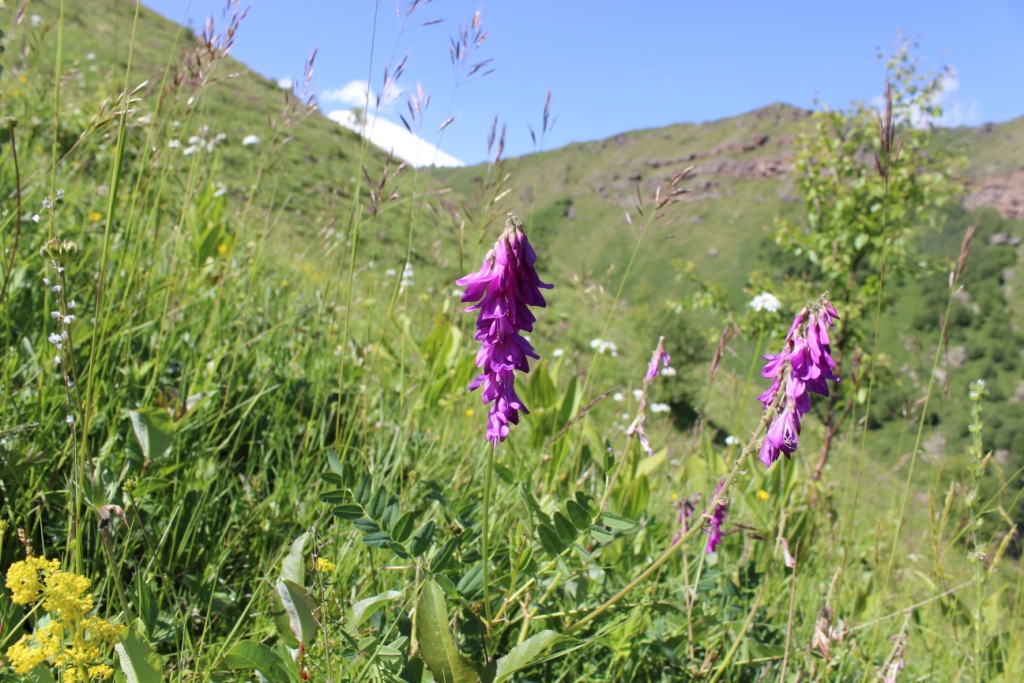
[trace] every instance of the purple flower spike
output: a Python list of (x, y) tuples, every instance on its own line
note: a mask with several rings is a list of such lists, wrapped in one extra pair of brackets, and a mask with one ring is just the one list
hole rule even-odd
[[(728, 513), (728, 503), (721, 499), (717, 504), (711, 516), (708, 541), (706, 547), (706, 552), (709, 553), (715, 552), (722, 542), (724, 536), (722, 532), (722, 526)], [(714, 494), (716, 497), (721, 490), (725, 480), (719, 482)]]
[(519, 413), (529, 413), (515, 392), (513, 371), (529, 372), (528, 358), (539, 358), (528, 340), (520, 336), (520, 332), (531, 332), (536, 319), (529, 307), (546, 307), (540, 288), (552, 289), (553, 285), (541, 282), (534, 266), (537, 257), (524, 232), (521, 222), (510, 211), (504, 232), (484, 259), (479, 271), (457, 280), (457, 284), (465, 287), (462, 302), (476, 302), (464, 311), (479, 310), (474, 338), (482, 343), (475, 362), (482, 371), (468, 387), (471, 392), (483, 386), (481, 397), (484, 404), (490, 404), (486, 437), (495, 447), (508, 436), (510, 425), (518, 423)]
[(774, 379), (772, 386), (758, 398), (766, 410), (775, 403), (779, 391), (785, 387), (785, 394), (760, 449), (760, 459), (769, 468), (782, 453), (788, 457), (796, 451), (801, 425), (800, 420), (811, 408), (810, 393), (829, 396), (827, 381), (838, 382), (839, 378), (835, 371), (837, 366), (831, 355), (828, 330), (839, 317), (830, 302), (823, 296), (811, 309), (805, 308), (797, 315), (786, 338), (782, 353), (762, 356), (767, 362), (762, 373), (762, 377)]
[(663, 367), (669, 367), (670, 357), (665, 351), (663, 346), (664, 338), (660, 336), (658, 344), (651, 358), (645, 378), (645, 382), (650, 383), (655, 379), (658, 374), (658, 365), (661, 361)]

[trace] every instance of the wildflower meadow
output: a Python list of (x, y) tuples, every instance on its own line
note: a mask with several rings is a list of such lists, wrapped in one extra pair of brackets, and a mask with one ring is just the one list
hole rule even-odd
[[(904, 40), (879, 65), (883, 102), (801, 112), (777, 106), (722, 128), (706, 123), (707, 150), (645, 165), (628, 180), (588, 181), (611, 158), (647, 148), (646, 132), (560, 150), (542, 150), (558, 95), (538, 106), (538, 153), (509, 160), (498, 118), (486, 142), (490, 162), (465, 169), (412, 167), (323, 115), (309, 89), (316, 58), (286, 87), (251, 72), (229, 55), (246, 15), (235, 1), (200, 29), (186, 29), (129, 0), (0, 1), (0, 389), (0, 678), (46, 682), (369, 681), (464, 683), (615, 681), (947, 681), (1011, 683), (1024, 680), (1024, 576), (1020, 564), (1024, 485), (1024, 312), (1017, 283), (1023, 221), (966, 202), (974, 168), (966, 132), (913, 123), (913, 117), (936, 116), (938, 80)], [(486, 16), (452, 18), (451, 63), (465, 88), (488, 73)], [(748, 125), (785, 129), (783, 172), (763, 164), (754, 180), (740, 162), (769, 143), (749, 143)], [(431, 103), (422, 87), (409, 87), (402, 121), (411, 133)], [(404, 75), (401, 58), (374, 68), (383, 92)], [(731, 211), (739, 204), (764, 212), (744, 237)], [(399, 18), (423, 10), (416, 0), (399, 4)]]

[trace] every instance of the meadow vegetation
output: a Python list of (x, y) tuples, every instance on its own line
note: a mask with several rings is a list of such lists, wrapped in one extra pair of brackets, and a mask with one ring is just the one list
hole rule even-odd
[[(319, 115), (303, 82), (285, 90), (234, 62), (228, 53), (245, 17), (236, 5), (196, 34), (126, 0), (46, 1), (0, 5), (0, 205), (2, 344), (0, 367), (0, 677), (37, 681), (480, 681), (1016, 681), (1024, 677), (1024, 577), (1019, 564), (1024, 487), (1024, 390), (1018, 257), (1021, 222), (961, 205), (976, 159), (999, 166), (991, 144), (959, 145), (970, 133), (908, 125), (935, 112), (938, 77), (923, 71), (906, 43), (884, 65), (892, 90), (881, 112), (862, 105), (807, 113), (777, 105), (741, 120), (636, 133), (507, 161), (497, 120), (488, 143), (489, 165), (445, 171), (409, 168)], [(507, 432), (487, 428), (489, 407), (467, 389), (478, 373), (478, 347), (504, 340), (476, 325), (461, 299), (497, 301), (455, 281), (476, 270), (493, 246), (516, 253), (519, 274), (555, 284), (514, 327), (540, 356), (514, 378), (525, 411)], [(805, 407), (797, 451), (766, 466), (756, 457), (787, 410), (788, 389), (756, 397), (798, 370), (794, 359), (761, 376), (762, 356), (813, 341), (807, 323), (828, 328), (839, 381)], [(792, 166), (745, 176), (746, 143), (765, 126)], [(471, 75), (486, 34), (477, 15), (453, 39), (456, 68)], [(634, 171), (638, 152), (669, 137), (680, 153)], [(718, 181), (699, 164), (710, 157), (732, 180)], [(510, 211), (516, 212), (537, 256), (528, 255)], [(550, 98), (537, 131), (548, 130)]]

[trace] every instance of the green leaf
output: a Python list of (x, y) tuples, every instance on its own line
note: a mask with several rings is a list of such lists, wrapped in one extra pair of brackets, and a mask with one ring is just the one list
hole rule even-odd
[(35, 666), (32, 670), (28, 672), (27, 677), (33, 683), (56, 683), (48, 664), (42, 663)]
[(401, 592), (393, 590), (362, 600), (354, 604), (349, 615), (347, 626), (353, 629), (357, 629), (377, 611), (388, 602), (403, 597)]
[(458, 538), (451, 538), (442, 546), (436, 551), (431, 559), (430, 564), (431, 571), (436, 572), (444, 569), (458, 545)]
[(275, 591), (288, 618), (288, 625), (291, 632), (300, 642), (308, 646), (314, 641), (318, 630), (316, 615), (319, 607), (315, 599), (304, 587), (286, 579), (280, 579), (275, 586)]
[(494, 463), (494, 470), (505, 483), (509, 485), (514, 485), (518, 482), (517, 478), (512, 470), (506, 466), (499, 463)]
[(365, 544), (371, 547), (381, 548), (386, 547), (392, 542), (390, 535), (384, 532), (377, 531), (367, 535), (362, 539)]
[(532, 513), (540, 523), (550, 524), (551, 521), (547, 514), (543, 512), (536, 500), (528, 490), (522, 484), (520, 487), (520, 491), (528, 507)]
[(408, 559), (410, 556), (407, 549), (400, 543), (392, 541), (387, 546), (393, 553), (401, 559)]
[(576, 530), (572, 522), (564, 515), (561, 512), (557, 511), (553, 514), (554, 526), (560, 540), (567, 545), (575, 541), (577, 534)]
[(555, 643), (567, 638), (551, 630), (545, 630), (531, 637), (515, 647), (506, 655), (498, 660), (496, 673), (493, 683), (503, 683), (509, 680), (514, 673), (532, 664), (543, 651)]
[(373, 533), (381, 531), (379, 525), (371, 519), (364, 517), (353, 520), (353, 524), (356, 528), (364, 533)]
[(391, 533), (394, 540), (400, 543), (404, 543), (408, 539), (412, 532), (415, 520), (415, 513), (410, 511), (403, 514), (393, 525), (391, 529)]
[(319, 495), (319, 500), (324, 503), (330, 505), (336, 505), (345, 503), (350, 497), (348, 492), (343, 489), (334, 489), (336, 490), (327, 491)]
[(164, 456), (172, 445), (174, 424), (167, 410), (159, 407), (142, 407), (133, 411), (128, 411), (134, 433), (144, 456), (148, 459), (155, 459)]
[(463, 576), (457, 585), (457, 591), (468, 599), (474, 597), (476, 593), (482, 589), (483, 579), (483, 570), (484, 566), (483, 562), (479, 562), (468, 570)]
[(636, 523), (629, 519), (615, 513), (605, 511), (601, 513), (600, 517), (602, 522), (611, 529), (620, 530), (629, 530), (636, 526)]
[(114, 647), (119, 659), (121, 669), (130, 683), (163, 683), (163, 664), (160, 657), (138, 633), (134, 626), (130, 626), (123, 631), (120, 641)]
[(424, 526), (419, 529), (413, 538), (410, 548), (410, 552), (414, 557), (418, 557), (424, 554), (429, 547), (432, 540), (434, 531), (436, 527), (436, 523), (432, 520), (427, 522)]
[(480, 678), (472, 662), (456, 649), (448, 624), (448, 617), (441, 588), (433, 581), (428, 579), (424, 586), (417, 605), (415, 616), (415, 622), (418, 646), (421, 657), (437, 683), (479, 683)]
[(268, 680), (287, 682), (289, 678), (285, 665), (281, 658), (268, 647), (255, 641), (241, 641), (229, 649), (224, 658), (224, 664), (233, 670), (253, 670), (257, 671)]
[(387, 504), (387, 490), (381, 485), (374, 493), (367, 507), (367, 513), (370, 518), (380, 521)]
[(566, 548), (554, 528), (547, 524), (538, 524), (537, 529), (541, 545), (545, 552), (554, 557), (556, 557)]
[(343, 478), (345, 477), (345, 470), (344, 466), (333, 448), (328, 448), (326, 452), (329, 466), (333, 472)]
[(361, 479), (359, 484), (354, 492), (354, 497), (356, 502), (361, 505), (366, 505), (370, 498), (372, 486), (372, 481), (370, 475), (364, 474)]
[(280, 578), (292, 581), (300, 585), (304, 584), (304, 578), (305, 568), (304, 563), (305, 545), (308, 537), (308, 533), (303, 533), (295, 539), (291, 545), (289, 551), (283, 559)]
[(586, 509), (573, 499), (566, 503), (566, 508), (569, 519), (576, 528), (581, 531), (586, 531), (591, 522), (590, 516)]
[(362, 507), (354, 503), (348, 503), (333, 507), (331, 511), (332, 515), (336, 516), (342, 519), (351, 520), (355, 520), (364, 516), (364, 511)]
[(587, 512), (588, 516), (591, 515), (590, 503), (593, 499), (591, 496), (580, 490), (575, 492), (575, 497), (578, 504)]
[(614, 539), (614, 534), (600, 526), (596, 525), (591, 525), (589, 528), (590, 534), (594, 540), (600, 543), (608, 543)]

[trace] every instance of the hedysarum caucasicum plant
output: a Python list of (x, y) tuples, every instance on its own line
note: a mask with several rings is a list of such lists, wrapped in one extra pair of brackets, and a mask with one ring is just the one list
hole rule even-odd
[(764, 359), (768, 361), (762, 372), (763, 377), (773, 379), (773, 385), (758, 399), (767, 411), (775, 406), (780, 389), (785, 388), (760, 450), (760, 457), (765, 466), (770, 467), (782, 453), (788, 457), (797, 449), (802, 417), (810, 410), (811, 402), (810, 392), (825, 396), (829, 395), (827, 380), (839, 382), (835, 362), (831, 356), (828, 328), (834, 325), (839, 316), (825, 295), (814, 304), (804, 308), (797, 314), (787, 336), (782, 353), (764, 355)]
[(485, 257), (479, 271), (457, 280), (457, 284), (466, 288), (461, 300), (465, 302), (477, 302), (464, 311), (478, 310), (477, 329), (474, 338), (482, 343), (475, 362), (482, 371), (468, 387), (471, 392), (482, 386), (482, 403), (490, 404), (486, 435), (495, 447), (508, 436), (510, 425), (518, 423), (519, 413), (529, 412), (515, 392), (514, 371), (529, 372), (528, 358), (539, 359), (529, 341), (522, 336), (521, 332), (531, 332), (536, 319), (529, 307), (546, 307), (546, 302), (539, 289), (552, 289), (553, 285), (541, 282), (535, 268), (536, 254), (529, 242), (519, 219), (509, 212), (504, 231)]

